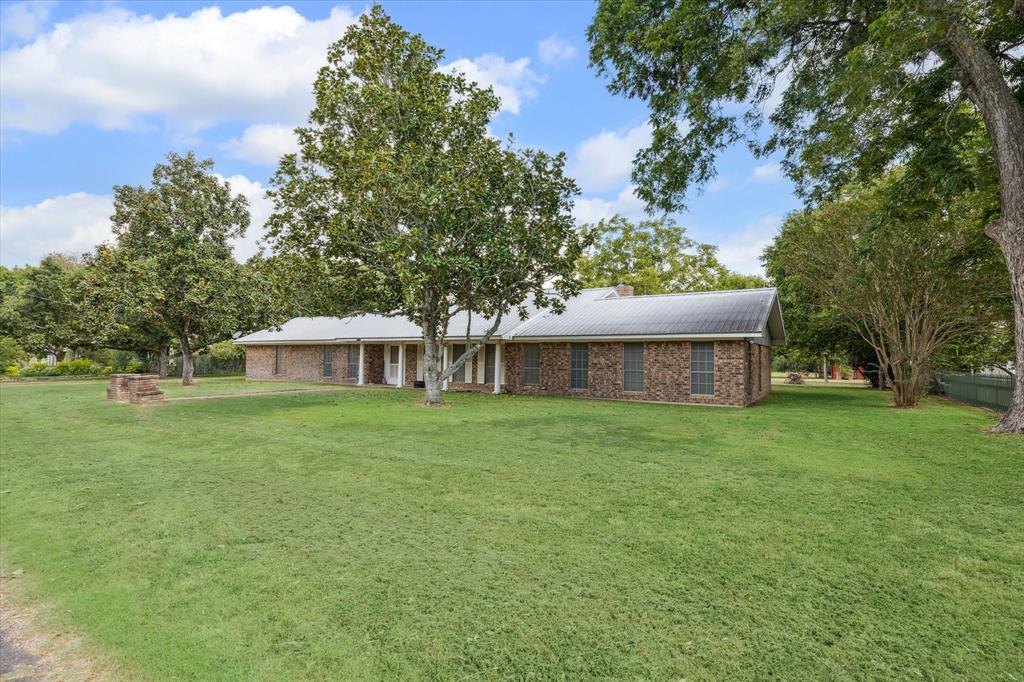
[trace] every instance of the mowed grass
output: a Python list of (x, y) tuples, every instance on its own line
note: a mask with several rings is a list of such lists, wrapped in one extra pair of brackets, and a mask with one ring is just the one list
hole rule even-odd
[(106, 403), (101, 383), (0, 387), (0, 515), (4, 572), (20, 571), (19, 589), (130, 679), (786, 679), (1022, 680), (1024, 666), (1024, 439), (987, 433), (992, 415), (937, 399), (903, 412), (887, 407), (887, 395), (865, 390), (786, 386), (760, 405), (747, 410), (452, 393), (449, 409), (423, 409), (417, 392), (373, 389), (231, 398), (140, 407)]

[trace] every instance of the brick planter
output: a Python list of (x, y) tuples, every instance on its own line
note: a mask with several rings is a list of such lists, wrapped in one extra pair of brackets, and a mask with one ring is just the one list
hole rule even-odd
[(115, 374), (110, 376), (110, 385), (107, 390), (107, 399), (114, 401), (135, 404), (147, 404), (163, 402), (164, 394), (159, 387), (159, 376), (154, 374)]

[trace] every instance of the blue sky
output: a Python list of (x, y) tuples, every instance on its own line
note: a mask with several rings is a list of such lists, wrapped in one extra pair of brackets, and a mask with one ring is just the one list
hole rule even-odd
[[(34, 262), (50, 250), (85, 251), (109, 236), (110, 198), (114, 184), (147, 184), (152, 167), (168, 152), (192, 150), (215, 161), (217, 170), (250, 200), (255, 226), (236, 250), (241, 258), (252, 253), (270, 205), (262, 195), (279, 155), (292, 146), (291, 128), (302, 123), (309, 108), (311, 83), (328, 47), (366, 7), (366, 3), (296, 2), (2, 2), (0, 41), (2, 86), (0, 105), (0, 261), (5, 266)], [(495, 89), (504, 104), (491, 129), (500, 136), (513, 132), (520, 145), (565, 152), (583, 192), (576, 205), (577, 220), (590, 221), (617, 213), (640, 218), (642, 206), (632, 193), (629, 178), (631, 157), (649, 138), (644, 104), (611, 95), (587, 62), (586, 31), (594, 6), (582, 2), (383, 2), (393, 19), (446, 51), (445, 64)], [(741, 272), (760, 272), (758, 256), (786, 213), (799, 205), (790, 182), (781, 176), (774, 159), (756, 159), (740, 144), (720, 157), (719, 177), (703, 191), (692, 191), (688, 211), (676, 217), (694, 239), (720, 245), (722, 261)]]

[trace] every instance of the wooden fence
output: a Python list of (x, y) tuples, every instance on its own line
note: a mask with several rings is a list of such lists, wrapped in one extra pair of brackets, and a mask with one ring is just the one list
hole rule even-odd
[(999, 411), (1006, 411), (1012, 403), (1014, 388), (1014, 381), (1012, 377), (981, 374), (955, 373), (938, 375), (939, 383), (947, 397), (958, 401)]

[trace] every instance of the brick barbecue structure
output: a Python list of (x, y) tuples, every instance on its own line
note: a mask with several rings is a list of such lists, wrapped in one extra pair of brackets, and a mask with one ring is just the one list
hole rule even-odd
[[(587, 289), (567, 302), (563, 314), (529, 308), (529, 318), (505, 320), (485, 347), (445, 384), (448, 390), (720, 405), (742, 407), (756, 403), (770, 393), (771, 348), (785, 343), (785, 330), (776, 290), (762, 289), (634, 297), (631, 286)], [(252, 380), (315, 381), (366, 385), (421, 386), (424, 370), (419, 328), (403, 317), (364, 315), (346, 318), (295, 318), (276, 330), (256, 332), (235, 341), (246, 347), (246, 377)], [(466, 325), (470, 322), (470, 343), (479, 340), (491, 324), (485, 317), (468, 320), (464, 312), (452, 319), (444, 349), (443, 367), (464, 351)]]
[(112, 374), (110, 378), (110, 384), (107, 390), (107, 400), (136, 404), (147, 404), (163, 402), (164, 393), (159, 387), (159, 376), (155, 374)]

